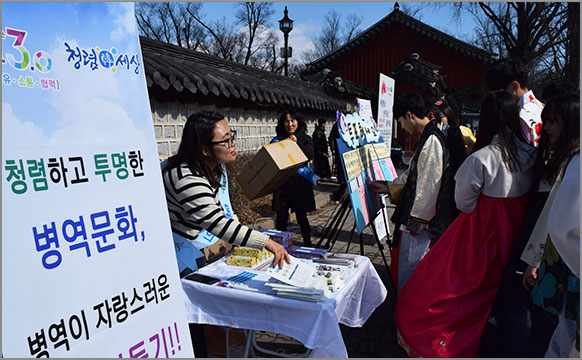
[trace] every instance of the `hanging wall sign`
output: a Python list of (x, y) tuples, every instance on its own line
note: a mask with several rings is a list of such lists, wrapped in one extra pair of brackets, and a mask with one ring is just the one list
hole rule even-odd
[(382, 180), (393, 181), (397, 176), (395, 169), (389, 156), (389, 152), (378, 131), (374, 120), (370, 117), (363, 118), (357, 113), (344, 115), (338, 111), (337, 116), (338, 120), (337, 125), (341, 137), (336, 140), (341, 157), (348, 190), (358, 232), (361, 233), (374, 217), (380, 208), (380, 197), (368, 189), (366, 181)]
[(133, 3), (81, 3), (9, 2), (2, 5), (2, 352), (4, 357), (193, 357), (192, 348), (166, 205), (136, 24)]

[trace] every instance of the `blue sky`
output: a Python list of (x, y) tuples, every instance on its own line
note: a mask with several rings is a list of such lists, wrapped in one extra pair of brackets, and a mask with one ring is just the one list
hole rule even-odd
[[(12, 131), (11, 134), (27, 134), (27, 139), (20, 139), (14, 136), (3, 137), (3, 150), (9, 143), (15, 145), (24, 142), (42, 144), (55, 143), (64, 138), (74, 141), (81, 141), (83, 133), (87, 140), (112, 137), (109, 133), (98, 135), (98, 129), (92, 129), (92, 120), (95, 124), (111, 122), (114, 127), (122, 124), (125, 132), (150, 131), (151, 123), (149, 109), (134, 99), (140, 96), (137, 89), (147, 94), (142, 66), (139, 76), (132, 71), (122, 70), (116, 72), (102, 67), (94, 71), (84, 64), (77, 71), (73, 65), (75, 61), (69, 62), (64, 41), (73, 48), (90, 49), (110, 49), (114, 47), (122, 54), (139, 54), (133, 7), (133, 3), (37, 3), (13, 2), (2, 4), (2, 18), (3, 32), (8, 28), (27, 32), (23, 45), (31, 57), (38, 51), (44, 51), (52, 60), (52, 68), (45, 74), (34, 68), (32, 60), (25, 69), (16, 69), (7, 63), (2, 65), (2, 73), (14, 79), (29, 77), (37, 84), (33, 88), (22, 87), (15, 83), (3, 85), (2, 104), (3, 126), (24, 131)], [(23, 58), (18, 49), (13, 48), (15, 36), (6, 35), (2, 42), (3, 60), (10, 55), (17, 61)], [(59, 90), (46, 90), (41, 88), (39, 80), (43, 79), (59, 80)]]
[[(275, 13), (272, 17), (272, 27), (278, 28), (278, 22), (283, 16), (284, 7), (287, 6), (290, 18), (294, 21), (294, 29), (289, 36), (290, 45), (293, 49), (294, 59), (311, 46), (311, 39), (320, 33), (322, 24), (325, 14), (332, 10), (334, 10), (343, 15), (355, 14), (364, 18), (360, 30), (365, 30), (393, 11), (395, 2), (274, 2)], [(433, 6), (429, 7), (427, 2), (400, 2), (401, 6), (413, 8), (420, 7), (421, 11), (416, 18), (448, 34), (463, 40), (469, 39), (472, 35), (475, 25), (470, 17), (465, 17), (458, 23), (451, 18), (450, 10), (446, 7), (437, 8)], [(201, 12), (207, 15), (206, 20), (212, 20), (225, 18), (229, 22), (233, 22), (236, 2), (205, 2)], [(277, 30), (281, 37), (280, 45), (283, 46), (282, 33)]]

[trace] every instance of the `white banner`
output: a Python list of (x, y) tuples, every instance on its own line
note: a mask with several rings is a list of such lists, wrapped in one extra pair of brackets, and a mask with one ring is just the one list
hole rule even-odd
[(378, 103), (378, 129), (389, 151), (391, 151), (391, 146), (393, 127), (393, 111), (394, 95), (395, 81), (391, 78), (381, 73), (380, 72)]
[(371, 101), (366, 99), (356, 98), (358, 106), (358, 113), (362, 119), (366, 120), (370, 120), (376, 127), (376, 122), (373, 117)]
[(382, 207), (376, 214), (374, 221), (374, 226), (379, 240), (383, 240), (387, 235), (390, 235), (389, 223), (390, 219), (386, 206), (387, 202), (386, 200), (387, 196), (385, 195), (379, 197), (382, 203)]
[(193, 357), (192, 348), (163, 188), (135, 19), (133, 3), (10, 3), (2, 4), (2, 336), (3, 357)]

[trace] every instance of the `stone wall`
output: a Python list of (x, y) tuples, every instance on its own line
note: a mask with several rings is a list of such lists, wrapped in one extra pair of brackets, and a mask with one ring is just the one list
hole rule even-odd
[[(160, 103), (150, 97), (154, 129), (160, 162), (177, 153), (184, 125), (189, 115), (202, 110), (217, 111), (225, 116), (232, 129), (237, 130), (237, 152), (244, 154), (253, 154), (262, 146), (269, 143), (276, 134), (275, 130), (280, 112), (236, 108), (222, 108), (218, 109), (212, 105), (200, 105), (196, 103), (189, 104), (171, 103)], [(303, 114), (308, 126), (308, 134), (311, 136), (315, 128), (317, 117)], [(332, 119), (328, 119), (328, 125), (325, 130), (328, 135), (331, 128)]]

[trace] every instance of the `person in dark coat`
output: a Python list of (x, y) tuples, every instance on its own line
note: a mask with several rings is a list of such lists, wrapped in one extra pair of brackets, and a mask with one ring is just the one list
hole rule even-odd
[(340, 137), (337, 121), (332, 125), (332, 127), (328, 138), (328, 142), (332, 153), (337, 179), (340, 185), (339, 188), (329, 197), (333, 201), (340, 201), (344, 194), (347, 187), (344, 172), (342, 165), (341, 159), (341, 155), (337, 146), (336, 140)]
[[(297, 221), (300, 227), (303, 240), (305, 246), (311, 246), (311, 230), (309, 222), (307, 218), (307, 213), (315, 210), (315, 201), (313, 189), (311, 182), (296, 172), (290, 179), (274, 192), (273, 197), (273, 209), (277, 212), (276, 223), (276, 229), (284, 232), (287, 228), (289, 209), (296, 214)], [(287, 139), (294, 140), (306, 156), (308, 160), (312, 160), (314, 155), (314, 147), (312, 139), (307, 133), (307, 126), (300, 115), (291, 109), (281, 114), (276, 130), (277, 137), (273, 141), (281, 141)]]
[(313, 169), (314, 173), (323, 179), (328, 179), (331, 177), (331, 173), (329, 163), (328, 143), (325, 135), (326, 119), (320, 118), (316, 127), (313, 133), (313, 139), (315, 154), (314, 152)]

